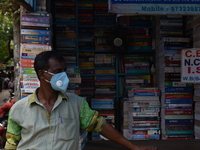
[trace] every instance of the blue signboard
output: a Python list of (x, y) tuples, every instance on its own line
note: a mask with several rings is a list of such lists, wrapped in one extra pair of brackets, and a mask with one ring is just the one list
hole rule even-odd
[(109, 12), (113, 13), (122, 14), (136, 14), (155, 15), (159, 15), (172, 14), (179, 15), (177, 14), (184, 15), (193, 15), (200, 14), (200, 0), (109, 0)]

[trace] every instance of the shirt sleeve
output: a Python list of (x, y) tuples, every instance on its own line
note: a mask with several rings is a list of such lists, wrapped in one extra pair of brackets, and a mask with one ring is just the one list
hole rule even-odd
[(82, 128), (88, 131), (97, 132), (101, 132), (104, 126), (106, 121), (105, 118), (104, 118), (100, 116), (99, 115), (98, 111), (92, 110), (89, 106), (87, 102), (83, 99), (82, 98), (82, 103), (80, 111), (80, 119), (81, 117), (80, 121), (81, 127)]
[(12, 110), (10, 110), (8, 121), (7, 131), (6, 136), (7, 139), (5, 147), (6, 150), (14, 150), (16, 149), (19, 142), (21, 138), (21, 126), (20, 126), (14, 121), (13, 121), (11, 113)]

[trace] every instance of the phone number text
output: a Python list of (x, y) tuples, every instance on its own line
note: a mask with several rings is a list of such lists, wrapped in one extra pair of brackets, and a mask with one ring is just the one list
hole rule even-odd
[(171, 7), (171, 11), (200, 11), (200, 7), (198, 6), (173, 6), (175, 7)]

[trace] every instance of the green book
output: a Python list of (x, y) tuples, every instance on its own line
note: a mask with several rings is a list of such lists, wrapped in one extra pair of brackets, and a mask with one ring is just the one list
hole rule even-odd
[(193, 119), (193, 115), (165, 115), (165, 119)]
[(166, 130), (166, 135), (179, 134), (185, 135), (186, 134), (194, 134), (194, 130)]

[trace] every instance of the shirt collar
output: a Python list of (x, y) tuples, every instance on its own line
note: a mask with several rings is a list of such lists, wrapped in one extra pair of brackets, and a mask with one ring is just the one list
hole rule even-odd
[[(30, 96), (30, 102), (29, 100), (30, 105), (37, 102), (35, 101), (38, 101), (37, 94), (35, 94), (39, 91), (38, 90), (37, 88), (34, 93)], [(65, 93), (59, 92), (59, 94), (62, 98), (62, 100), (66, 100), (67, 102), (68, 98), (68, 97)], [(58, 95), (58, 97), (59, 97), (59, 96)]]

